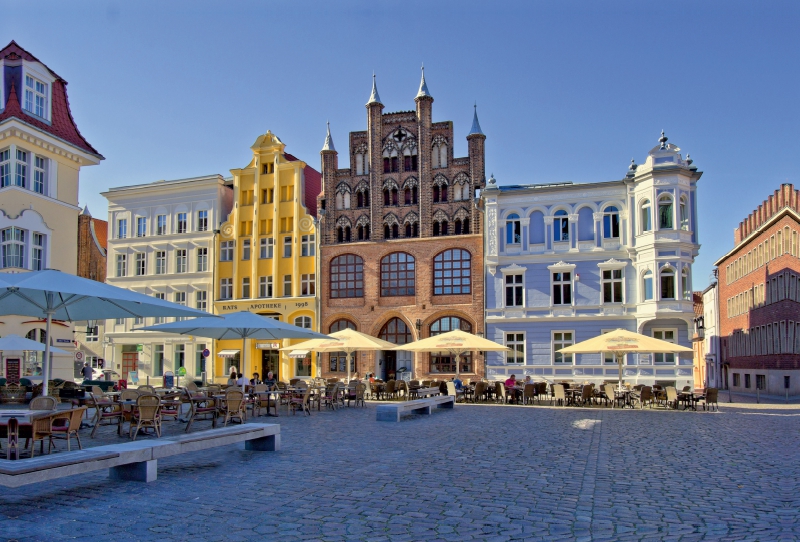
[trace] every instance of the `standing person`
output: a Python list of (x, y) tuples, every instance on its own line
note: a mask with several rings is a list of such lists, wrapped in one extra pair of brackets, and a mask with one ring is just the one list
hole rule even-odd
[(84, 366), (81, 370), (81, 372), (84, 378), (84, 380), (92, 380), (93, 374), (92, 368), (90, 367), (89, 362), (85, 362)]

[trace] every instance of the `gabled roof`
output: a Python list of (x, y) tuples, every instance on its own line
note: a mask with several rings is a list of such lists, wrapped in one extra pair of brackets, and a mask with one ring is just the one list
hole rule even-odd
[(108, 226), (108, 222), (99, 219), (91, 218), (91, 223), (95, 240), (97, 244), (103, 251), (107, 250)]
[[(321, 193), (322, 181), (320, 172), (319, 172), (307, 164), (304, 168), (304, 204), (309, 214), (315, 217), (317, 216), (317, 196)], [(284, 152), (284, 156), (289, 162), (299, 160), (298, 158), (288, 153)]]
[[(51, 123), (44, 122), (24, 111), (20, 103), (17, 85), (21, 85), (21, 81), (17, 83), (12, 78), (6, 101), (0, 114), (0, 123), (10, 119), (15, 118), (32, 127), (52, 135), (84, 151), (103, 159), (104, 158), (80, 133), (71, 114), (66, 89), (67, 82), (35, 57), (12, 40), (7, 46), (0, 51), (0, 58), (4, 59), (15, 60), (21, 59), (26, 61), (40, 63), (55, 79), (52, 85), (51, 94)], [(3, 73), (3, 85), (6, 78)]]

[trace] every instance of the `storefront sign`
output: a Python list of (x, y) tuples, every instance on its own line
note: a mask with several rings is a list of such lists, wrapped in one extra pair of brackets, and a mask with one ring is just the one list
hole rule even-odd
[(256, 347), (257, 349), (268, 350), (276, 350), (281, 348), (281, 343), (277, 342), (271, 342), (269, 343), (256, 343)]
[(12, 384), (19, 384), (21, 374), (20, 373), (21, 368), (20, 365), (20, 359), (16, 358), (11, 359), (6, 359), (6, 375), (7, 383)]
[(310, 301), (296, 301), (294, 302), (277, 302), (255, 303), (251, 303), (248, 305), (238, 304), (220, 305), (220, 311), (233, 311), (248, 310), (254, 312), (266, 310), (287, 311), (313, 307)]

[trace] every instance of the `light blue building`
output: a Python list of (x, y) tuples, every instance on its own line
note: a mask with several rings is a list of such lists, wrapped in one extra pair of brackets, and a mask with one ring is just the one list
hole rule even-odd
[[(612, 356), (592, 355), (563, 356), (556, 350), (620, 327), (690, 347), (695, 314), (692, 301), (692, 264), (698, 252), (696, 185), (702, 174), (662, 133), (658, 145), (650, 151), (644, 164), (638, 166), (632, 161), (627, 175), (622, 180), (582, 184), (563, 183), (555, 184), (498, 186), (492, 177), (481, 196), (485, 207), (486, 336), (513, 349), (510, 353), (486, 353), (486, 376), (491, 379), (504, 379), (511, 374), (549, 380), (601, 381), (617, 379), (618, 368)], [(677, 386), (692, 385), (692, 358), (665, 354), (627, 355), (624, 372), (626, 382), (637, 383), (674, 382)]]

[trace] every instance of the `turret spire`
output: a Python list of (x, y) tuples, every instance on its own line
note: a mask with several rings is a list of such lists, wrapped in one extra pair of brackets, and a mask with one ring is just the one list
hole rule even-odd
[(335, 151), (335, 149), (330, 130), (330, 124), (331, 123), (327, 122), (327, 133), (325, 141), (323, 146), (322, 151)]
[(477, 105), (475, 102), (474, 109), (474, 114), (472, 126), (469, 135), (484, 135), (481, 129), (478, 118), (477, 113)]
[(373, 72), (373, 82), (372, 91), (368, 101), (367, 105), (375, 104), (379, 104), (383, 105), (380, 99), (377, 88), (376, 81), (376, 77)]
[(422, 71), (421, 81), (418, 93), (415, 98), (426, 97), (433, 97), (430, 93), (426, 84), (424, 73), (424, 63), (421, 69)]

